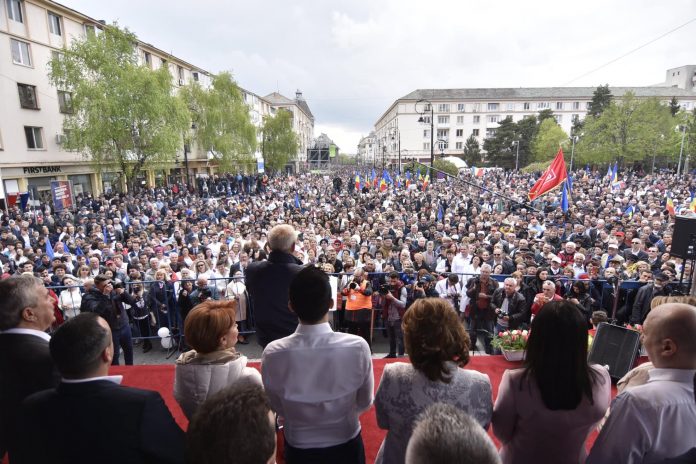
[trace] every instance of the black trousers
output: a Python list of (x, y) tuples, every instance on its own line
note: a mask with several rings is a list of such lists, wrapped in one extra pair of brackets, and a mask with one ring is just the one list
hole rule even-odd
[(371, 338), (370, 329), (371, 325), (372, 309), (360, 309), (358, 310), (345, 310), (345, 322), (348, 333), (357, 335), (365, 339), (371, 348)]
[(285, 460), (287, 464), (365, 464), (365, 452), (361, 432), (356, 437), (344, 443), (326, 448), (315, 448), (303, 449), (292, 447), (286, 440), (284, 446), (285, 454)]
[(397, 355), (397, 343), (398, 345), (398, 355), (403, 356), (405, 351), (404, 346), (404, 342), (403, 333), (401, 325), (402, 321), (400, 319), (395, 321), (388, 321), (385, 323), (387, 331), (389, 338), (389, 355)]

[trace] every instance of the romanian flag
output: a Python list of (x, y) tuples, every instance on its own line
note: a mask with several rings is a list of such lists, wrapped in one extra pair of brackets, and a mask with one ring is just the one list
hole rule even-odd
[(567, 173), (562, 148), (560, 148), (555, 158), (547, 169), (530, 190), (528, 194), (530, 201), (535, 199), (542, 195), (559, 186), (565, 182), (567, 178)]
[(670, 194), (668, 193), (667, 192), (666, 208), (670, 215), (674, 216), (675, 214), (675, 207), (672, 199)]
[(387, 183), (383, 176), (380, 181), (379, 188), (380, 191), (383, 192), (387, 190)]
[(427, 189), (429, 182), (430, 177), (429, 172), (426, 172), (426, 174), (423, 180), (423, 191), (425, 191)]
[(378, 179), (375, 172), (375, 170), (373, 167), (372, 174), (372, 187), (375, 188), (378, 186)]
[(614, 168), (613, 168), (611, 176), (611, 184), (612, 190), (617, 190), (621, 189), (621, 184), (618, 179), (618, 162), (615, 162)]
[(411, 182), (411, 172), (409, 171), (407, 171), (406, 174), (405, 186), (407, 190), (410, 186)]
[(690, 211), (696, 212), (696, 196), (693, 191), (691, 195), (691, 200), (689, 208)]
[(360, 178), (359, 174), (356, 174), (355, 179), (355, 188), (356, 190), (360, 190)]

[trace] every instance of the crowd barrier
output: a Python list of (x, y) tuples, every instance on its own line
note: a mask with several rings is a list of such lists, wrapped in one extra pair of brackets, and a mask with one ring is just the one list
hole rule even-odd
[[(141, 289), (136, 305), (126, 305), (134, 340), (162, 340), (163, 347), (170, 349), (181, 348), (183, 339), (183, 319), (182, 314), (191, 309), (182, 307), (186, 303), (179, 298), (182, 285), (186, 282), (191, 282), (195, 291), (196, 279), (184, 279), (165, 282), (159, 290), (159, 282), (150, 280), (123, 282), (124, 290), (130, 294), (136, 294), (135, 289)], [(589, 280), (560, 278), (556, 279), (550, 278), (564, 285), (579, 280), (587, 283), (589, 292), (594, 301), (595, 309), (603, 309), (611, 316), (613, 310), (624, 305), (643, 283), (635, 281), (609, 282), (603, 279)], [(211, 299), (236, 299), (238, 310), (246, 314), (246, 319), (239, 323), (240, 334), (245, 335), (255, 334), (254, 309), (241, 277), (208, 278), (208, 288)], [(65, 318), (73, 317), (78, 314), (85, 288), (81, 286), (50, 286), (58, 297), (59, 305)], [(368, 274), (368, 279), (374, 288), (373, 309), (381, 310), (384, 299), (378, 292), (379, 286), (388, 281), (388, 273), (377, 272)], [(330, 275), (336, 299), (335, 308), (340, 310), (342, 306), (341, 289), (352, 280), (352, 274), (334, 273)], [(416, 281), (417, 274), (399, 273), (401, 280), (409, 287)], [(690, 282), (684, 282), (680, 288), (675, 282), (673, 289), (685, 295), (690, 287)], [(376, 311), (375, 330), (386, 330), (381, 320), (381, 311)], [(477, 274), (458, 273), (459, 281), (466, 282)], [(502, 286), (503, 281), (510, 275), (491, 275)], [(234, 295), (227, 294), (230, 282), (236, 282)], [(614, 307), (614, 299), (618, 291), (620, 302)], [(524, 276), (527, 282), (532, 281), (535, 276)], [(466, 291), (465, 285), (461, 285), (462, 296)], [(333, 324), (339, 323), (334, 319)]]

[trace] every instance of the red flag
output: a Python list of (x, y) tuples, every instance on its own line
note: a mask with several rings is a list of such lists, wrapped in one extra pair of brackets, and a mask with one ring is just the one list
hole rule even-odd
[(7, 199), (8, 207), (14, 207), (17, 202), (19, 193), (8, 193), (7, 195)]
[(567, 173), (563, 155), (562, 148), (560, 148), (555, 158), (551, 164), (529, 191), (528, 196), (530, 200), (534, 200), (540, 196), (561, 185), (567, 178)]

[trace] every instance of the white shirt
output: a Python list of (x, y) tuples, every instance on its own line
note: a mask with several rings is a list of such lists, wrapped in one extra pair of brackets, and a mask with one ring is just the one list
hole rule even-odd
[(122, 381), (123, 377), (122, 375), (111, 375), (109, 376), (104, 376), (94, 377), (82, 379), (68, 379), (62, 378), (61, 381), (63, 383), (70, 384), (74, 384), (91, 382), (95, 381), (106, 380), (120, 385)]
[(612, 404), (609, 417), (595, 443), (587, 460), (587, 464), (620, 463), (653, 463), (683, 454), (696, 445), (696, 404), (694, 397), (693, 381), (696, 370), (652, 368), (649, 373), (649, 379), (647, 384), (628, 389), (618, 395)]
[(263, 383), (273, 408), (285, 421), (285, 438), (291, 446), (298, 448), (324, 448), (344, 443), (354, 438), (361, 430), (359, 415), (371, 406), (374, 396), (374, 381), (370, 348), (365, 340), (355, 335), (333, 332), (329, 324), (305, 325), (300, 322), (294, 334), (272, 342), (265, 348), (262, 358), (262, 373)]
[(9, 329), (0, 332), (0, 334), (18, 334), (33, 335), (43, 339), (50, 342), (51, 337), (45, 332), (33, 329), (23, 328), (13, 328)]
[[(460, 274), (464, 274), (468, 269), (470, 264), (471, 258), (470, 256), (464, 256), (459, 253), (454, 257), (452, 262), (451, 269), (452, 273)], [(460, 275), (460, 280), (462, 277)]]

